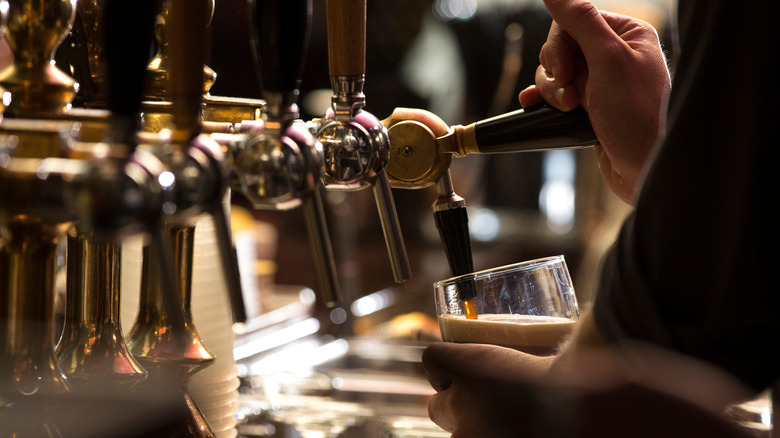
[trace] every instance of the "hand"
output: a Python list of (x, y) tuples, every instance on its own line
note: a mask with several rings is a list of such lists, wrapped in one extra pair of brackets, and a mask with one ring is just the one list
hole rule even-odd
[(542, 380), (552, 359), (529, 355), (515, 350), (497, 346), (476, 344), (434, 343), (424, 351), (422, 361), (428, 380), (437, 392), (429, 401), (429, 417), (443, 429), (452, 432), (452, 438), (479, 437), (515, 437), (519, 430), (530, 430), (535, 420), (533, 414), (536, 404), (529, 382)]
[(502, 347), (477, 344), (434, 343), (423, 352), (422, 362), (428, 378), (437, 393), (429, 400), (429, 415), (434, 422), (452, 434), (452, 438), (475, 438), (554, 437), (577, 436), (586, 437), (629, 436), (637, 438), (664, 436), (713, 436), (748, 438), (735, 424), (722, 416), (724, 400), (744, 399), (749, 394), (730, 377), (708, 365), (653, 347), (622, 347), (620, 356), (603, 349), (577, 349), (576, 360), (550, 366), (554, 358), (533, 356)]
[(520, 103), (526, 108), (544, 101), (563, 111), (570, 111), (580, 104), (586, 109), (600, 144), (596, 149), (601, 173), (610, 189), (626, 202), (632, 204), (643, 174), (643, 168), (660, 137), (667, 96), (670, 89), (670, 76), (655, 28), (640, 20), (599, 10), (590, 2), (585, 0), (543, 0), (554, 21), (540, 55), (540, 65), (537, 69), (534, 85), (519, 94)]

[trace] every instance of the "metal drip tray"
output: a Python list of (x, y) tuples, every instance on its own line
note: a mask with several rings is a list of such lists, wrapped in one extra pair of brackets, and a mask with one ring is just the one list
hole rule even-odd
[[(241, 402), (239, 432), (245, 437), (297, 437), (295, 430), (316, 425), (301, 423), (303, 417), (342, 429), (337, 436), (346, 438), (415, 437), (433, 437), (448, 436), (427, 418), (427, 403), (434, 391), (424, 376), (420, 360), (425, 344), (404, 342), (382, 341), (372, 338), (332, 339), (326, 337), (299, 341), (250, 362), (242, 363), (245, 384)], [(317, 416), (306, 414), (314, 410), (318, 412)]]

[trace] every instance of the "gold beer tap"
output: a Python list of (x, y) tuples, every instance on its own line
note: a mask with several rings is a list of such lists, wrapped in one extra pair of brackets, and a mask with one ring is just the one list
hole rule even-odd
[(390, 259), (395, 281), (399, 283), (411, 278), (411, 271), (395, 206), (385, 167), (390, 149), (390, 140), (386, 129), (378, 119), (365, 110), (365, 97), (363, 90), (365, 70), (366, 0), (326, 0), (330, 75), (333, 89), (332, 108), (319, 122), (317, 137), (323, 145), (326, 160), (323, 181), (328, 190), (356, 191), (372, 186)]
[(0, 84), (9, 94), (7, 117), (2, 126), (10, 130), (31, 120), (48, 120), (49, 124), (58, 123), (74, 126), (81, 140), (101, 141), (107, 126), (107, 112), (100, 110), (87, 110), (80, 108), (73, 108), (72, 104), (80, 85), (67, 73), (56, 66), (53, 61), (54, 52), (66, 36), (76, 17), (76, 0), (46, 0), (40, 1), (22, 0), (9, 3), (6, 37), (14, 56), (13, 62), (0, 73)]
[[(473, 272), (468, 222), (465, 200), (454, 192), (450, 168), (453, 158), (475, 153), (506, 153), (592, 146), (598, 142), (585, 112), (582, 108), (566, 113), (545, 105), (534, 108), (518, 110), (464, 126), (460, 125), (450, 126), (433, 113), (421, 109), (398, 108), (382, 123), (387, 127), (392, 147), (386, 168), (391, 185), (398, 188), (421, 189), (435, 184), (439, 195), (433, 205), (434, 217), (453, 277)], [(464, 304), (467, 317), (476, 319), (478, 310), (474, 300), (476, 292), (471, 283), (464, 283), (459, 291)]]
[[(58, 427), (52, 402), (70, 393), (71, 389), (55, 357), (53, 323), (55, 258), (59, 241), (77, 217), (75, 196), (68, 181), (74, 174), (63, 169), (64, 161), (54, 159), (16, 158), (15, 150), (24, 151), (28, 137), (18, 133), (0, 135), (0, 402), (0, 428), (14, 436), (46, 436), (47, 428)], [(8, 420), (25, 412), (25, 406), (36, 406), (40, 416), (36, 421), (39, 426), (19, 425), (7, 425)], [(60, 138), (63, 143), (69, 140), (58, 130), (47, 134)]]
[(80, 143), (71, 153), (93, 161), (100, 186), (90, 188), (89, 194), (102, 201), (102, 208), (91, 212), (89, 221), (76, 223), (68, 233), (67, 284), (64, 330), (57, 346), (57, 354), (61, 367), (77, 391), (108, 394), (121, 399), (126, 391), (147, 378), (147, 372), (130, 353), (123, 336), (119, 319), (121, 252), (121, 240), (126, 234), (154, 231), (162, 213), (162, 204), (150, 205), (148, 214), (137, 208), (135, 212), (102, 198), (114, 196), (119, 199), (144, 193), (125, 179), (126, 173), (145, 169), (149, 181), (167, 171), (154, 155), (138, 150), (136, 135), (140, 128), (140, 106), (146, 62), (151, 41), (151, 26), (154, 13), (152, 1), (135, 2), (130, 10), (115, 2), (105, 4), (94, 2), (81, 2), (82, 24), (86, 23), (94, 40), (88, 41), (93, 54), (90, 58), (90, 69), (96, 96), (103, 99), (86, 104), (109, 109), (112, 115), (104, 143)]
[[(169, 78), (171, 66), (169, 44), (169, 14), (171, 0), (159, 0), (159, 8), (155, 23), (155, 36), (157, 43), (157, 51), (148, 66), (148, 80), (144, 105), (144, 117), (146, 130), (155, 132), (168, 127), (172, 122), (172, 109), (168, 94)], [(211, 95), (209, 91), (217, 79), (217, 73), (204, 63), (203, 68), (202, 99), (203, 97), (202, 131), (209, 133), (229, 133), (243, 121), (259, 120), (265, 104), (264, 100)], [(208, 8), (209, 22), (215, 6), (214, 0), (209, 0)], [(205, 26), (202, 31), (205, 35), (207, 31)]]
[(13, 96), (5, 114), (14, 117), (48, 116), (66, 113), (69, 109), (78, 89), (78, 84), (69, 76), (51, 63), (56, 49), (65, 37), (75, 17), (76, 0), (36, 1), (28, 1), (8, 2), (8, 22), (6, 38), (14, 55), (13, 63), (0, 73), (0, 85)]
[[(176, 426), (179, 433), (189, 436), (213, 436), (213, 431), (186, 389), (190, 377), (210, 365), (215, 359), (202, 342), (192, 322), (190, 306), (195, 223), (202, 214), (210, 214), (214, 219), (218, 248), (230, 294), (234, 320), (241, 323), (245, 318), (235, 255), (232, 251), (230, 231), (223, 203), (228, 190), (227, 158), (219, 144), (202, 132), (203, 65), (206, 34), (200, 29), (205, 29), (210, 15), (208, 0), (171, 0), (168, 12), (169, 79), (165, 87), (171, 107), (172, 129), (168, 149), (156, 151), (170, 171), (173, 201), (169, 207), (174, 210), (162, 226), (166, 249), (174, 255), (175, 266), (177, 310), (164, 308), (159, 282), (160, 267), (146, 258), (149, 248), (145, 248), (142, 272), (141, 307), (137, 320), (127, 339), (133, 354), (149, 372), (149, 381), (140, 386), (157, 385), (172, 381), (179, 388), (180, 402), (189, 408), (189, 418)], [(175, 313), (180, 321), (174, 320)]]

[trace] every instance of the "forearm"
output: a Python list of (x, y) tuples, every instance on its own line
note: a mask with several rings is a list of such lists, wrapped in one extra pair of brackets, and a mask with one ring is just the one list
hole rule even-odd
[(619, 342), (607, 343), (596, 322), (596, 315), (588, 311), (583, 313), (573, 334), (550, 364), (548, 375), (550, 382), (599, 391), (626, 385), (639, 385), (688, 402), (717, 414), (729, 405), (745, 399), (753, 395), (752, 391), (728, 373), (703, 361), (647, 343), (627, 339)]

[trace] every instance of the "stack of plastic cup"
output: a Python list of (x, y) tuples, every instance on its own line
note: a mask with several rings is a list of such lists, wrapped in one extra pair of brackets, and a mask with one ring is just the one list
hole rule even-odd
[(194, 325), (209, 351), (217, 358), (213, 364), (189, 379), (188, 388), (193, 399), (211, 426), (217, 438), (232, 438), (237, 436), (237, 419), (239, 379), (237, 375), (237, 367), (233, 355), (233, 339), (232, 322), (226, 285), (221, 266), (213, 223), (210, 217), (205, 217), (197, 222), (195, 237), (195, 251), (193, 259), (192, 297), (191, 308)]
[[(191, 307), (194, 326), (206, 346), (216, 359), (210, 366), (190, 378), (188, 384), (190, 394), (212, 428), (217, 438), (232, 438), (238, 435), (236, 427), (237, 417), (239, 379), (237, 375), (237, 367), (233, 357), (233, 341), (232, 322), (226, 288), (219, 257), (212, 218), (206, 216), (198, 221), (195, 230)], [(120, 319), (125, 336), (133, 326), (138, 310), (142, 256), (142, 244), (141, 239), (130, 241), (123, 245), (122, 264), (122, 291), (120, 309)]]

